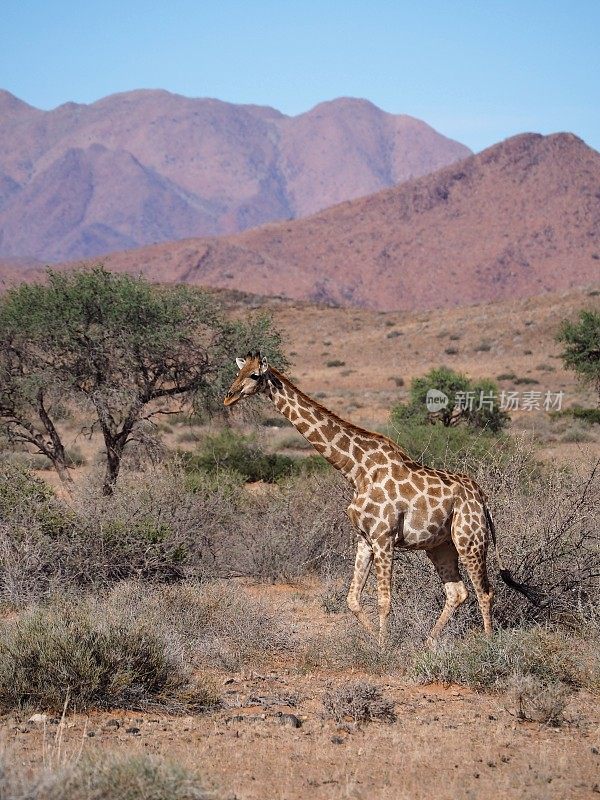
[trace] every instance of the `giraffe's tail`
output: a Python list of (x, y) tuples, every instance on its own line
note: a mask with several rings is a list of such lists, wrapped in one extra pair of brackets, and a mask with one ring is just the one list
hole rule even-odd
[(496, 556), (498, 563), (500, 577), (504, 583), (514, 590), (524, 595), (533, 605), (541, 606), (541, 592), (535, 588), (519, 582), (515, 579), (510, 571), (504, 567), (500, 555), (497, 543), (495, 526), (490, 511), (484, 503), (484, 512), (489, 532), (496, 552)]

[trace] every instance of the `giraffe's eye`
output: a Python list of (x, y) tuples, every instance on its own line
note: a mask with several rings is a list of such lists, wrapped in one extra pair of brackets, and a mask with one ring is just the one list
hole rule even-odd
[(250, 378), (256, 381), (259, 380), (260, 376), (259, 374), (255, 373), (254, 373), (250, 375)]

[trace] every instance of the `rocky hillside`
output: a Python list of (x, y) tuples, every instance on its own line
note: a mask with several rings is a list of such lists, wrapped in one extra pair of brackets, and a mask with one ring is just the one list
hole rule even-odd
[(48, 112), (31, 107), (6, 92), (0, 92), (0, 256), (35, 258), (45, 262), (92, 257), (102, 253), (192, 236), (220, 235), (238, 232), (269, 221), (301, 217), (342, 201), (366, 195), (457, 161), (470, 152), (462, 145), (443, 137), (426, 124), (409, 116), (388, 114), (365, 100), (342, 98), (321, 104), (300, 116), (288, 117), (269, 107), (235, 105), (211, 99), (191, 99), (161, 91), (144, 90), (112, 95), (90, 105), (68, 103)]
[(116, 254), (102, 260), (111, 269), (143, 272), (156, 281), (178, 281), (383, 310), (442, 307), (534, 295), (600, 281), (600, 155), (572, 134), (539, 135), (523, 133), (435, 173), (361, 199), (343, 203), (305, 219), (267, 225), (234, 236), (183, 241)]

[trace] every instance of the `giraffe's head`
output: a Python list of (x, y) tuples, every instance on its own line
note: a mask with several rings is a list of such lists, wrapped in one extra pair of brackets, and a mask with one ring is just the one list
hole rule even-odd
[(269, 371), (269, 366), (266, 357), (261, 357), (260, 352), (248, 353), (245, 358), (236, 358), (236, 364), (240, 371), (230, 387), (224, 399), (224, 405), (229, 406), (233, 405), (243, 398), (249, 396), (253, 395), (265, 388), (268, 380), (267, 376)]

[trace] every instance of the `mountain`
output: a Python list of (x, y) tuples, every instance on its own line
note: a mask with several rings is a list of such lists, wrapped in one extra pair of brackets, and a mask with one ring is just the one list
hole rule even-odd
[(33, 108), (5, 91), (0, 91), (0, 256), (33, 258), (45, 261), (92, 257), (101, 253), (185, 237), (236, 233), (269, 221), (302, 217), (342, 201), (366, 195), (457, 161), (470, 152), (465, 146), (443, 137), (426, 124), (409, 116), (388, 114), (365, 100), (343, 98), (326, 102), (301, 115), (289, 118), (272, 108), (187, 98), (163, 91), (141, 90), (113, 95), (89, 105), (67, 103), (49, 112)]
[(111, 255), (101, 260), (109, 269), (142, 272), (154, 281), (176, 281), (383, 310), (434, 308), (534, 295), (600, 281), (600, 155), (571, 133), (549, 135), (527, 134), (516, 136), (440, 171), (364, 198), (342, 203), (305, 219), (270, 224), (232, 236), (186, 240)]

